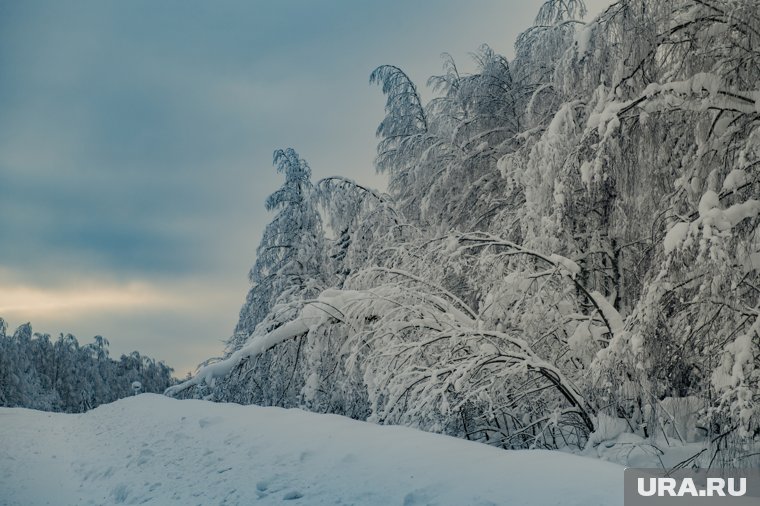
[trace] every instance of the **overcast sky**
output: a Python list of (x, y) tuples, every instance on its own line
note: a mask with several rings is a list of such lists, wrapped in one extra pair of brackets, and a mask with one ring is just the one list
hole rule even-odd
[[(248, 287), (247, 278), (263, 228), (271, 217), (264, 210), (264, 199), (282, 183), (270, 162), (274, 148), (294, 147), (311, 165), (315, 178), (338, 174), (381, 188), (385, 179), (374, 173), (375, 128), (383, 116), (384, 98), (378, 88), (367, 85), (372, 68), (389, 63), (403, 67), (422, 89), (429, 75), (440, 72), (440, 53), (447, 51), (467, 70), (469, 54), (484, 42), (511, 58), (514, 37), (531, 23), (542, 0), (527, 0), (239, 1), (70, 1), (0, 0), (0, 315), (13, 327), (30, 320), (36, 332), (71, 333), (87, 343), (98, 333), (110, 340), (112, 356), (135, 350), (168, 362), (180, 377), (208, 357), (219, 355), (234, 327)], [(589, 1), (594, 12), (608, 1)]]

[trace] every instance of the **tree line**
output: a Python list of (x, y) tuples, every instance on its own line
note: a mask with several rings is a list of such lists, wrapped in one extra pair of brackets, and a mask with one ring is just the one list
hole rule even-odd
[(30, 324), (21, 325), (11, 334), (7, 334), (7, 323), (0, 317), (0, 407), (22, 407), (50, 411), (79, 413), (133, 394), (132, 383), (139, 380), (144, 392), (160, 393), (173, 384), (172, 369), (162, 362), (158, 362), (135, 351), (116, 360), (110, 358), (107, 339), (96, 335), (91, 343), (82, 346), (72, 334), (61, 334), (54, 340), (47, 334), (34, 333)]

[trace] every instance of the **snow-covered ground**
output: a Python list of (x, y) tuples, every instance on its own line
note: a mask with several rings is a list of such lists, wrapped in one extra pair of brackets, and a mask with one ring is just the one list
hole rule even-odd
[(611, 506), (622, 503), (623, 467), (595, 459), (542, 451), (503, 451), (488, 446), (401, 427), (379, 426), (330, 415), (321, 415), (301, 411), (172, 399), (157, 395), (145, 394), (100, 407), (82, 415), (56, 414), (16, 408), (0, 408), (0, 505), (138, 504), (227, 505), (273, 504), (332, 505), (558, 505)]

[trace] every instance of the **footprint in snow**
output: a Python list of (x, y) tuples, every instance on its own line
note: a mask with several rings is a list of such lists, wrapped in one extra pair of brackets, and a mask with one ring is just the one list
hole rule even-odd
[(208, 426), (213, 425), (222, 421), (223, 419), (220, 417), (206, 417), (208, 418), (203, 418), (198, 421), (200, 428), (205, 428)]
[(298, 491), (289, 491), (283, 496), (283, 500), (287, 501), (288, 500), (295, 500), (299, 499), (303, 497), (302, 493)]
[(155, 454), (154, 453), (153, 451), (149, 449), (145, 449), (140, 452), (139, 457), (136, 462), (138, 466), (141, 466), (149, 462), (151, 457)]
[(125, 484), (120, 484), (112, 490), (111, 493), (115, 503), (119, 504), (120, 503), (124, 503), (128, 497), (130, 493), (129, 487)]
[(403, 506), (411, 506), (423, 504), (430, 504), (432, 499), (432, 498), (422, 490), (418, 489), (407, 494), (404, 498)]

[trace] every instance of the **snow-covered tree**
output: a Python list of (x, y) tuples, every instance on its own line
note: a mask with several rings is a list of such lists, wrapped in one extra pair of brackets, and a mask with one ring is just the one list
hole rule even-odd
[[(192, 379), (169, 390), (172, 394), (300, 407), (389, 423), (403, 423), (511, 448), (608, 448), (620, 437), (640, 447), (699, 442), (705, 447), (682, 465), (753, 466), (760, 456), (760, 198), (760, 16), (756, 0), (618, 0), (593, 20), (584, 21), (585, 5), (580, 0), (548, 0), (531, 27), (518, 37), (512, 62), (485, 45), (475, 53), (476, 73), (464, 74), (446, 54), (442, 74), (428, 81), (437, 96), (424, 105), (411, 78), (398, 67), (383, 64), (370, 75), (387, 97), (385, 117), (379, 127), (377, 169), (388, 176), (388, 196), (341, 177), (327, 178), (297, 195), (319, 227), (304, 229), (283, 244), (309, 244), (310, 269), (294, 271), (314, 284), (288, 291), (290, 270), (284, 269), (277, 289), (260, 288), (257, 310), (224, 360), (206, 364)], [(272, 246), (286, 222), (303, 223), (303, 210), (266, 233), (261, 248)], [(265, 265), (290, 265), (277, 255)]]
[(93, 342), (82, 347), (74, 336), (61, 334), (54, 343), (48, 334), (33, 334), (31, 324), (23, 324), (10, 336), (6, 335), (7, 324), (0, 317), (0, 406), (21, 407), (51, 411), (82, 412), (131, 394), (131, 381), (140, 380), (149, 392), (162, 392), (174, 382), (171, 374), (173, 370), (162, 362), (157, 362), (134, 351), (130, 356), (123, 355), (120, 361), (113, 360), (109, 357), (107, 340), (100, 336), (95, 337)]
[(311, 171), (307, 163), (292, 148), (275, 151), (273, 158), (277, 171), (285, 176), (285, 183), (266, 199), (266, 210), (276, 211), (275, 217), (267, 226), (257, 252), (256, 262), (248, 275), (252, 285), (240, 314), (240, 318), (229, 346), (232, 350), (241, 344), (276, 304), (318, 293), (324, 286), (323, 274), (324, 258), (323, 234), (321, 219), (312, 197)]

